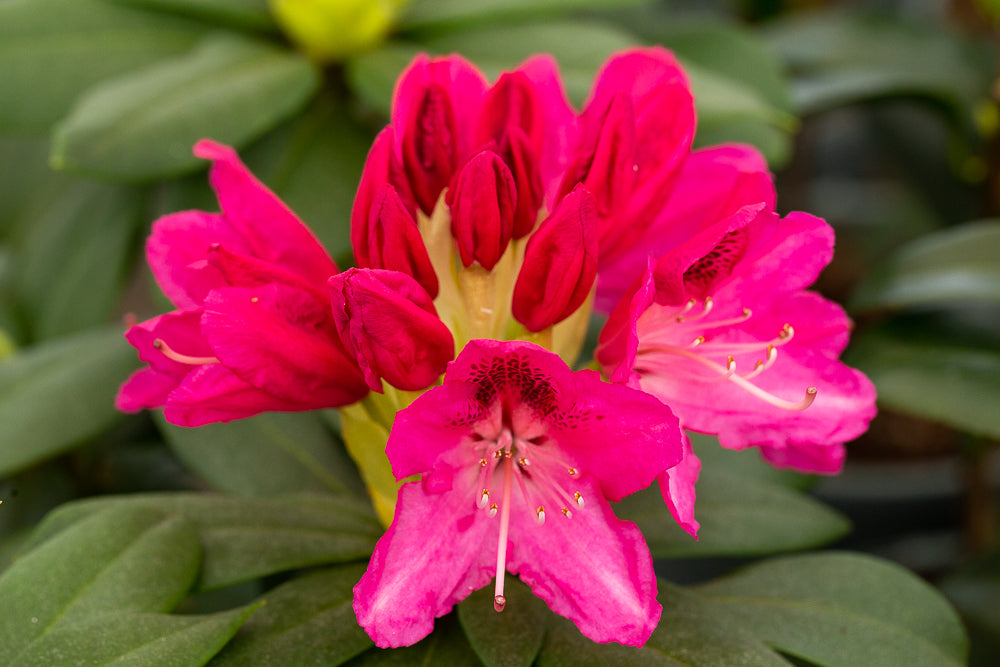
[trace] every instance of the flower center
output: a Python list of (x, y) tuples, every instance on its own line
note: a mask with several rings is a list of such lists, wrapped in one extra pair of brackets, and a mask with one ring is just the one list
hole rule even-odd
[[(767, 403), (786, 410), (799, 411), (808, 408), (815, 399), (818, 390), (813, 386), (807, 387), (803, 398), (797, 402), (783, 399), (764, 390), (750, 381), (774, 366), (778, 357), (778, 349), (793, 339), (794, 329), (785, 323), (771, 340), (736, 342), (722, 335), (714, 335), (708, 332), (727, 328), (747, 322), (752, 316), (751, 309), (743, 308), (740, 314), (734, 317), (719, 319), (709, 318), (715, 304), (710, 296), (700, 301), (691, 298), (684, 306), (675, 309), (654, 307), (643, 314), (640, 323), (644, 330), (638, 355), (665, 354), (687, 359), (698, 364), (693, 370), (671, 367), (671, 374), (707, 382), (728, 381)], [(750, 371), (737, 372), (737, 356), (757, 355)]]
[[(507, 601), (503, 594), (508, 536), (513, 485), (515, 481), (527, 508), (534, 508), (534, 520), (540, 526), (545, 523), (547, 515), (546, 506), (558, 509), (560, 514), (568, 520), (573, 516), (572, 505), (581, 510), (585, 504), (582, 493), (567, 489), (565, 482), (580, 475), (579, 471), (559, 459), (551, 446), (546, 445), (544, 436), (528, 440), (518, 437), (506, 426), (495, 440), (484, 439), (477, 442), (476, 453), (479, 457), (479, 476), (477, 506), (485, 510), (491, 518), (501, 515), (497, 554), (494, 608), (498, 613), (504, 609)], [(501, 493), (498, 499), (494, 494), (495, 482), (499, 483)], [(494, 480), (497, 474), (503, 479)]]

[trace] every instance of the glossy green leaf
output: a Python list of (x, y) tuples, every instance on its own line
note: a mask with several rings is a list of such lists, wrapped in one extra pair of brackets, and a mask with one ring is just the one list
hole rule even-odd
[(373, 648), (347, 663), (351, 667), (409, 667), (413, 665), (447, 665), (451, 667), (481, 667), (482, 663), (469, 644), (456, 618), (456, 614), (450, 614), (444, 617), (436, 619), (434, 630), (430, 635), (412, 646), (390, 649)]
[(191, 154), (191, 147), (199, 138), (208, 137), (239, 147), (256, 138), (307, 103), (321, 80), (317, 67), (298, 54), (249, 39), (228, 35), (216, 35), (201, 42), (197, 49), (187, 55), (102, 84), (90, 90), (57, 127), (54, 135), (52, 161), (57, 168), (96, 174), (125, 181), (137, 181), (179, 174), (204, 164)]
[(956, 613), (932, 587), (902, 567), (868, 556), (840, 553), (826, 553), (769, 560), (694, 589), (722, 618), (729, 618), (764, 643), (819, 665), (852, 667), (856, 665), (897, 665), (937, 667), (964, 665), (968, 642)]
[(255, 606), (202, 616), (182, 616), (159, 614), (135, 614), (119, 613), (101, 614), (77, 623), (59, 627), (35, 641), (21, 654), (12, 667), (46, 667), (57, 664), (61, 667), (88, 667), (110, 665), (121, 667), (161, 667), (166, 666), (191, 667), (205, 664), (221, 649), (259, 606)]
[(205, 33), (205, 27), (180, 18), (153, 14), (97, 0), (8, 0), (0, 3), (0, 116), (0, 130), (29, 130), (46, 128), (65, 114), (76, 97), (97, 82), (185, 52)]
[[(473, 24), (488, 23), (494, 24), (505, 21), (521, 19), (535, 19), (576, 10), (608, 8), (606, 0), (480, 0), (476, 2), (469, 2), (465, 0), (413, 0), (407, 7), (398, 22), (401, 29), (417, 29), (466, 27)], [(636, 4), (643, 0), (620, 0), (616, 4), (616, 9), (632, 4)]]
[(72, 179), (61, 178), (55, 187), (43, 189), (35, 195), (19, 216), (23, 222), (19, 225), (26, 233), (17, 255), (16, 291), (24, 308), (30, 315), (34, 339), (49, 339), (101, 326), (111, 321), (119, 305), (127, 272), (133, 260), (133, 248), (142, 214), (140, 196), (135, 190)]
[(860, 313), (881, 309), (896, 309), (929, 306), (947, 306), (962, 303), (1000, 304), (1000, 221), (984, 221), (957, 226), (924, 236), (902, 247), (881, 262), (859, 288), (850, 303), (851, 312)]
[(9, 235), (12, 239), (19, 233), (24, 234), (14, 222), (21, 222), (19, 213), (35, 196), (40, 189), (51, 186), (52, 182), (60, 178), (50, 168), (48, 164), (49, 141), (46, 135), (38, 136), (0, 136), (0, 173), (3, 177), (0, 181), (0, 239)]
[(170, 425), (158, 415), (157, 420), (162, 432), (173, 450), (185, 464), (219, 490), (237, 494), (265, 496), (302, 491), (320, 491), (342, 494), (350, 490), (361, 491), (356, 471), (341, 445), (316, 413), (268, 413), (251, 418), (222, 424), (212, 424), (194, 429)]
[(360, 564), (339, 567), (299, 577), (264, 594), (259, 600), (265, 604), (239, 632), (212, 664), (223, 666), (274, 666), (318, 664), (325, 665), (338, 665), (370, 648), (373, 642), (357, 623), (353, 607), (353, 589), (364, 572), (365, 566)]
[(994, 339), (981, 346), (971, 346), (948, 336), (933, 337), (919, 326), (920, 321), (901, 320), (865, 330), (856, 335), (844, 360), (866, 373), (876, 386), (880, 405), (921, 418), (939, 422), (978, 435), (1000, 438), (1000, 412), (995, 407), (1000, 404), (1000, 351), (995, 344), (996, 329), (992, 330)]
[(10, 664), (33, 641), (54, 630), (105, 612), (167, 612), (182, 599), (197, 576), (200, 554), (197, 533), (188, 521), (181, 517), (142, 507), (120, 506), (90, 516), (24, 554), (0, 578), (0, 664)]
[(108, 507), (157, 508), (183, 515), (197, 530), (205, 553), (198, 585), (201, 590), (215, 589), (274, 573), (315, 565), (368, 558), (383, 530), (374, 517), (369, 504), (359, 499), (305, 494), (270, 500), (204, 494), (164, 493), (90, 499), (64, 505), (50, 515), (39, 527), (33, 544), (53, 539), (91, 515)]
[(723, 665), (739, 665), (749, 667), (779, 667), (790, 665), (757, 639), (746, 629), (730, 623), (702, 603), (698, 596), (660, 580), (658, 599), (664, 607), (660, 622), (647, 643), (641, 648), (595, 643), (583, 636), (569, 620), (554, 616), (537, 663), (541, 667), (715, 667)]
[(552, 615), (545, 603), (534, 595), (528, 587), (517, 579), (512, 577), (506, 579), (504, 591), (509, 611), (499, 614), (494, 609), (494, 590), (492, 586), (487, 586), (473, 593), (458, 605), (458, 617), (470, 644), (487, 667), (516, 667), (520, 665), (527, 667), (533, 663), (541, 647), (549, 620)]
[(137, 364), (133, 351), (124, 340), (120, 331), (100, 331), (82, 334), (26, 348), (0, 364), (0, 476), (12, 473), (78, 445), (105, 429), (123, 416), (114, 408), (114, 398), (119, 386)]
[(276, 26), (269, 11), (267, 0), (110, 0), (118, 4), (133, 6), (138, 8), (163, 11), (205, 20), (240, 29), (275, 30)]
[(751, 471), (742, 471), (732, 466), (724, 467), (707, 458), (703, 466), (697, 485), (695, 516), (701, 525), (697, 542), (678, 526), (665, 505), (657, 484), (644, 491), (631, 495), (614, 506), (618, 517), (637, 522), (654, 557), (738, 555), (765, 554), (812, 547), (834, 541), (849, 530), (849, 522), (838, 513), (806, 495)]

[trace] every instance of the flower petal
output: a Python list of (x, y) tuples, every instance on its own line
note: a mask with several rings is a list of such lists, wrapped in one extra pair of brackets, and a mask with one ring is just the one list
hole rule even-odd
[(476, 513), (473, 498), (461, 490), (451, 490), (441, 493), (429, 493), (420, 482), (409, 482), (400, 488), (393, 523), (377, 544), (366, 572), (354, 589), (354, 609), (359, 623), (380, 647), (387, 648), (413, 644), (431, 632), (435, 618), (444, 615), (473, 591), (485, 585), (493, 578), (499, 522), (483, 513)]
[(220, 364), (209, 364), (195, 368), (167, 398), (164, 410), (165, 419), (176, 426), (195, 427), (217, 422), (224, 422), (248, 417), (267, 411), (291, 411), (304, 409), (298, 405), (286, 402), (277, 397), (250, 385)]
[(663, 498), (673, 517), (682, 528), (697, 539), (697, 535), (700, 525), (694, 515), (696, 495), (696, 486), (702, 464), (693, 451), (689, 437), (684, 432), (683, 437), (684, 457), (678, 464), (666, 470), (658, 476), (658, 481)]
[(256, 257), (282, 266), (297, 273), (307, 282), (320, 286), (324, 285), (328, 277), (338, 272), (337, 267), (313, 234), (291, 210), (271, 191), (250, 173), (232, 148), (209, 140), (201, 140), (194, 147), (194, 155), (214, 161), (210, 171), (210, 181), (217, 196), (224, 215), (233, 227), (243, 238), (249, 253)]
[[(572, 620), (584, 635), (598, 642), (616, 642), (642, 647), (658, 624), (663, 607), (656, 601), (657, 585), (650, 554), (640, 531), (634, 524), (617, 518), (592, 481), (582, 478), (579, 482), (588, 501), (585, 507), (573, 512), (572, 519), (556, 515), (541, 526), (532, 521), (511, 522), (507, 567), (510, 572), (515, 573), (555, 612)], [(512, 512), (531, 512), (523, 503), (513, 505)], [(505, 613), (517, 613), (513, 608)]]

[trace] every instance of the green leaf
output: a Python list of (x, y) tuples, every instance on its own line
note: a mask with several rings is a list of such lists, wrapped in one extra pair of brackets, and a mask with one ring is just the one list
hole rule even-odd
[(492, 587), (488, 586), (472, 593), (468, 598), (458, 605), (458, 617), (470, 643), (485, 665), (489, 667), (515, 667), (521, 665), (527, 667), (533, 663), (541, 647), (549, 620), (553, 615), (543, 601), (536, 597), (527, 586), (514, 577), (506, 579), (504, 592), (509, 608), (508, 612), (498, 614), (494, 609), (494, 592)]
[(249, 29), (271, 31), (277, 28), (270, 14), (267, 0), (110, 0), (118, 4), (132, 6), (142, 9), (158, 10), (205, 20), (238, 29)]
[(898, 95), (921, 95), (946, 105), (956, 119), (965, 122), (969, 107), (987, 97), (993, 68), (990, 53), (933, 22), (920, 23), (866, 13), (835, 11), (798, 12), (768, 25), (762, 33), (799, 76), (793, 84), (793, 97), (800, 114), (815, 113), (862, 100)]
[(970, 665), (991, 665), (1000, 653), (1000, 586), (1000, 549), (993, 549), (946, 576), (939, 584), (941, 590), (956, 607), (961, 614), (970, 634), (971, 642)]
[(173, 665), (180, 667), (203, 665), (221, 649), (259, 606), (254, 606), (203, 616), (181, 616), (158, 614), (131, 614), (119, 613), (103, 614), (66, 626), (62, 626), (33, 642), (18, 658), (13, 667), (45, 667), (55, 664), (65, 667), (88, 667), (102, 665), (114, 665), (122, 667), (159, 667)]
[(183, 462), (219, 490), (237, 494), (262, 496), (303, 491), (320, 491), (339, 494), (361, 490), (356, 471), (341, 445), (317, 413), (267, 413), (247, 419), (221, 424), (212, 424), (194, 429), (171, 425), (158, 415), (157, 423), (172, 449)]
[(956, 613), (933, 588), (902, 567), (867, 556), (841, 553), (830, 553), (773, 559), (694, 589), (707, 603), (764, 642), (787, 653), (821, 665), (833, 666), (876, 665), (939, 666), (965, 664), (967, 641)]
[(114, 408), (114, 397), (120, 385), (136, 365), (134, 354), (118, 330), (87, 333), (27, 348), (0, 364), (0, 475), (10, 474), (71, 448), (99, 433), (123, 416)]
[(369, 503), (351, 498), (305, 494), (270, 500), (191, 493), (163, 493), (89, 499), (64, 505), (50, 515), (38, 528), (32, 544), (39, 544), (57, 537), (91, 515), (108, 507), (157, 508), (183, 515), (197, 529), (204, 552), (199, 585), (200, 590), (215, 589), (274, 573), (321, 564), (366, 559), (371, 553), (383, 529), (374, 518)]
[(321, 83), (318, 68), (300, 55), (234, 35), (217, 35), (204, 40), (192, 53), (102, 84), (90, 90), (57, 127), (54, 135), (52, 161), (57, 168), (91, 173), (125, 181), (138, 181), (179, 174), (204, 164), (190, 153), (192, 144), (205, 136), (240, 148), (301, 108)]
[[(654, 557), (668, 557), (766, 554), (818, 546), (843, 536), (849, 529), (849, 522), (838, 513), (800, 492), (788, 488), (787, 476), (782, 480), (781, 473), (768, 471), (752, 452), (717, 452), (722, 449), (717, 444), (713, 447), (697, 447), (696, 452), (705, 458), (698, 483), (695, 516), (701, 525), (697, 542), (677, 525), (664, 503), (657, 484), (616, 504), (615, 511), (618, 517), (637, 522)], [(750, 465), (741, 470), (736, 463)]]
[(413, 665), (447, 665), (451, 667), (481, 667), (482, 663), (467, 641), (454, 613), (436, 620), (434, 631), (427, 637), (411, 646), (394, 649), (373, 648), (347, 663), (351, 667), (409, 667)]
[(97, 82), (185, 52), (205, 33), (205, 27), (179, 18), (152, 14), (95, 0), (7, 0), (0, 4), (0, 117), (0, 130), (34, 130), (46, 128), (65, 114), (74, 98)]
[(350, 113), (346, 103), (322, 93), (301, 115), (268, 135), (245, 153), (246, 162), (256, 175), (273, 189), (310, 227), (342, 268), (353, 263), (350, 230), (351, 209), (365, 159), (373, 138), (370, 130), (359, 123)]
[(744, 628), (727, 623), (703, 604), (699, 597), (660, 579), (658, 598), (663, 607), (660, 623), (642, 649), (614, 644), (597, 644), (582, 635), (568, 619), (554, 617), (537, 663), (541, 667), (646, 667), (715, 667), (721, 665), (740, 665), (748, 667), (781, 667), (789, 664), (763, 644)]
[(222, 666), (275, 666), (316, 664), (338, 665), (372, 647), (372, 641), (358, 625), (353, 608), (353, 588), (365, 571), (364, 565), (350, 565), (310, 574), (290, 581), (263, 595), (260, 599), (265, 605), (239, 632), (212, 664)]
[(31, 318), (35, 339), (47, 339), (78, 332), (108, 323), (118, 308), (127, 272), (132, 259), (132, 248), (141, 218), (141, 198), (135, 190), (72, 179), (60, 178), (58, 183), (37, 193), (21, 214), (21, 228), (27, 231), (16, 258), (18, 271), (14, 278), (17, 294)]
[[(483, 23), (495, 24), (506, 21), (520, 19), (537, 19), (541, 17), (555, 15), (575, 10), (608, 8), (606, 0), (480, 0), (476, 2), (469, 2), (465, 0), (413, 0), (407, 7), (398, 22), (400, 29), (425, 29), (465, 27)], [(615, 5), (617, 9), (629, 4), (635, 4), (644, 0), (619, 0)]]
[(919, 325), (921, 320), (903, 319), (867, 329), (856, 335), (845, 357), (845, 362), (864, 371), (876, 385), (880, 405), (921, 418), (939, 422), (970, 433), (1000, 439), (1000, 412), (995, 407), (1000, 404), (1000, 354), (994, 340), (981, 347), (969, 346), (947, 335), (936, 337)]
[(168, 611), (183, 598), (197, 575), (200, 557), (197, 533), (184, 518), (141, 507), (119, 506), (86, 518), (20, 557), (0, 578), (0, 664), (10, 664), (31, 642), (57, 628), (107, 612), (146, 611)]
[(1000, 305), (1000, 227), (1000, 221), (994, 220), (962, 224), (924, 236), (902, 247), (882, 262), (860, 286), (849, 305), (853, 313), (863, 313), (879, 309), (896, 309), (929, 306), (946, 306), (963, 303), (978, 303)]

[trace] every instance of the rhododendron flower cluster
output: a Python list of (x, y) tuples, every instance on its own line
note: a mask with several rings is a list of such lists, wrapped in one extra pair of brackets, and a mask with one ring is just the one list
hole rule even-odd
[[(167, 420), (187, 426), (248, 416), (261, 411), (340, 407), (344, 437), (387, 528), (355, 593), (357, 619), (380, 647), (412, 644), (432, 631), (433, 622), (474, 590), (495, 580), (494, 607), (503, 611), (505, 573), (516, 573), (540, 597), (592, 639), (642, 646), (660, 620), (652, 558), (636, 526), (616, 518), (610, 504), (658, 480), (667, 508), (684, 529), (696, 536), (695, 486), (701, 466), (683, 429), (718, 435), (724, 448), (756, 447), (773, 464), (827, 474), (841, 468), (845, 442), (863, 432), (874, 413), (874, 388), (863, 375), (836, 360), (848, 339), (849, 322), (839, 307), (806, 289), (832, 257), (833, 233), (824, 221), (804, 213), (776, 214), (773, 182), (762, 158), (751, 147), (732, 145), (693, 150), (695, 107), (685, 74), (669, 51), (652, 47), (614, 54), (600, 70), (581, 112), (567, 102), (554, 60), (536, 56), (491, 83), (462, 57), (416, 58), (397, 83), (390, 124), (378, 135), (367, 159), (352, 213), (351, 239), (357, 267), (341, 273), (305, 227), (222, 146), (202, 141), (195, 152), (213, 161), (212, 178), (223, 213), (181, 212), (157, 221), (147, 247), (151, 267), (178, 310), (134, 326), (126, 335), (148, 364), (120, 390), (119, 406), (129, 410), (163, 405)], [(593, 310), (607, 313), (592, 370), (575, 370)]]

